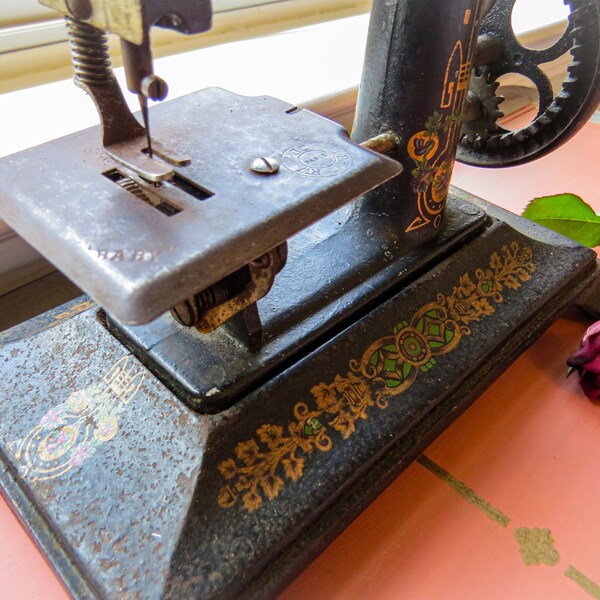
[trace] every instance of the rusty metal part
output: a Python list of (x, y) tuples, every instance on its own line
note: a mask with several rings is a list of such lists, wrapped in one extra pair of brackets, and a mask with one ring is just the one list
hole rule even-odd
[[(131, 324), (147, 323), (198, 292), (218, 282), (344, 204), (402, 172), (400, 163), (352, 144), (342, 126), (306, 110), (295, 110), (293, 105), (268, 97), (247, 98), (219, 89), (209, 89), (151, 107), (154, 135), (171, 149), (192, 159), (188, 165), (175, 168), (173, 178), (156, 187), (118, 163), (97, 146), (98, 130), (90, 129), (3, 159), (0, 164), (0, 210), (3, 218), (118, 320)], [(105, 176), (116, 168), (135, 181), (149, 195), (180, 210), (171, 216), (139, 199)], [(250, 163), (255, 156), (272, 156), (282, 161), (279, 172), (265, 177), (250, 170)]]
[(479, 135), (490, 135), (498, 130), (498, 120), (504, 116), (503, 112), (498, 109), (504, 98), (495, 94), (500, 84), (496, 81), (489, 82), (487, 76), (474, 73), (471, 78), (470, 86), (463, 116), (463, 123), (461, 131), (461, 135), (473, 143)]
[(263, 348), (264, 332), (257, 303), (252, 303), (244, 309), (241, 313), (247, 333), (247, 341), (248, 349), (253, 353), (257, 353)]
[(101, 120), (101, 141), (107, 152), (112, 158), (147, 180), (156, 182), (171, 178), (173, 174), (173, 166), (180, 166), (188, 163), (190, 158), (183, 156), (176, 156), (155, 140), (153, 144), (153, 153), (164, 159), (165, 163), (154, 160), (144, 152), (148, 146), (147, 132), (130, 112), (119, 85), (112, 71), (107, 37), (104, 32), (85, 23), (66, 17), (66, 24), (68, 32), (75, 75), (74, 80), (76, 85), (88, 93), (96, 105)]
[(243, 344), (248, 334), (240, 315), (208, 335), (195, 334), (167, 314), (146, 326), (125, 326), (109, 318), (106, 326), (120, 341), (176, 392), (181, 400), (200, 412), (213, 412), (227, 406), (256, 386), (258, 382), (272, 377), (279, 369), (304, 355), (317, 341), (340, 331), (381, 298), (395, 295), (423, 272), (483, 230), (487, 221), (484, 212), (461, 200), (457, 201), (452, 192), (444, 229), (434, 245), (409, 249), (397, 238), (395, 229), (386, 216), (373, 214), (356, 218), (355, 207), (350, 204), (289, 239), (289, 258), (271, 290), (259, 303), (265, 340), (259, 355), (251, 355)]
[(400, 138), (397, 134), (389, 132), (390, 133), (383, 133), (365, 141), (360, 144), (363, 147), (378, 153), (381, 154), (389, 154), (395, 149), (400, 142)]
[(83, 20), (97, 28), (117, 35), (121, 38), (135, 44), (142, 44), (147, 37), (149, 29), (154, 25), (171, 29), (186, 34), (196, 34), (208, 30), (211, 25), (212, 13), (210, 0), (154, 0), (39, 0), (42, 4), (59, 12), (63, 15)]
[(258, 301), (269, 293), (277, 275), (286, 264), (288, 252), (287, 243), (283, 243), (222, 280), (170, 310), (171, 314), (177, 322), (188, 327), (194, 327), (200, 332), (205, 334), (210, 333), (237, 315), (241, 313), (248, 349), (255, 353), (261, 349), (263, 342), (263, 328), (257, 305)]
[[(92, 53), (103, 59), (101, 64), (93, 65), (98, 69), (97, 76), (107, 81), (111, 79), (107, 44), (92, 31), (108, 31), (121, 37), (122, 58), (129, 90), (138, 95), (144, 122), (147, 157), (140, 157), (136, 160), (129, 154), (126, 164), (151, 181), (159, 181), (173, 175), (170, 169), (159, 170), (146, 159), (153, 159), (153, 146), (150, 134), (148, 99), (163, 100), (168, 92), (168, 87), (164, 81), (154, 75), (149, 30), (156, 23), (187, 33), (198, 33), (210, 28), (211, 10), (210, 1), (181, 0), (170, 3), (168, 9), (163, 1), (149, 0), (106, 1), (102, 0), (66, 0), (66, 2), (49, 0), (48, 5), (62, 12), (71, 23), (69, 30), (70, 36), (75, 39), (73, 50), (84, 56)], [(94, 83), (87, 91), (96, 100), (103, 124), (118, 123), (112, 127), (119, 127), (120, 120), (113, 114), (100, 109), (108, 104), (107, 100), (99, 103), (97, 97), (104, 94), (94, 94)], [(119, 87), (114, 81), (111, 89), (117, 98), (117, 103), (123, 104)], [(122, 115), (127, 107), (118, 106), (118, 115)], [(138, 136), (124, 134), (127, 140)]]
[(66, 16), (65, 21), (68, 34), (74, 71), (74, 83), (89, 94), (96, 106), (101, 120), (101, 143), (106, 147), (125, 140), (134, 139), (145, 135), (144, 129), (130, 112), (115, 76), (112, 70), (107, 36), (103, 31)]
[[(210, 333), (237, 314), (244, 311), (263, 297), (270, 291), (276, 276), (285, 265), (287, 258), (287, 243), (283, 243), (238, 270), (222, 280), (175, 307), (171, 311), (172, 316), (181, 324), (188, 327), (194, 327), (202, 333)], [(255, 316), (252, 321), (257, 322)]]

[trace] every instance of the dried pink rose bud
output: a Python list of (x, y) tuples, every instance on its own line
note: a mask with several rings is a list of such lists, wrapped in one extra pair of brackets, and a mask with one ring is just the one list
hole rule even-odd
[(591, 400), (595, 401), (600, 399), (600, 321), (597, 321), (587, 329), (582, 340), (581, 347), (567, 360), (567, 364), (570, 368), (569, 375), (574, 369), (578, 372), (580, 386), (587, 397)]

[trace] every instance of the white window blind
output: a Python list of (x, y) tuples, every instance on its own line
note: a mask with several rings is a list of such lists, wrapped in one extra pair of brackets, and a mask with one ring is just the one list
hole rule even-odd
[[(0, 54), (62, 41), (66, 39), (65, 31), (61, 21), (56, 12), (42, 5), (36, 0), (0, 0)], [(280, 2), (284, 2), (288, 0), (213, 0), (213, 13), (219, 13), (254, 7)]]
[[(0, 27), (8, 27), (22, 25), (28, 25), (42, 21), (56, 19), (56, 13), (46, 7), (41, 5), (37, 0), (3, 0), (0, 6)], [(213, 0), (213, 11), (220, 12), (261, 5), (284, 0)]]
[(49, 9), (43, 6), (36, 0), (3, 0), (0, 6), (0, 27), (9, 27), (21, 25), (29, 25), (36, 22), (56, 18), (56, 14)]

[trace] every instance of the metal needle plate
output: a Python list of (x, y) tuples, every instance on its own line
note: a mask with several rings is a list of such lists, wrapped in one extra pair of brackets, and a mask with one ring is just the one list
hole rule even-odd
[[(112, 160), (100, 147), (98, 128), (93, 128), (9, 157), (0, 162), (0, 215), (13, 228), (120, 321), (131, 324), (147, 323), (188, 297), (219, 280), (337, 208), (400, 173), (399, 163), (354, 145), (340, 126), (315, 114), (269, 97), (244, 97), (214, 87), (152, 108), (153, 133), (170, 152), (191, 158), (188, 166), (176, 167), (174, 180), (157, 184), (147, 183)], [(271, 173), (257, 173), (250, 166), (262, 156), (280, 167)]]

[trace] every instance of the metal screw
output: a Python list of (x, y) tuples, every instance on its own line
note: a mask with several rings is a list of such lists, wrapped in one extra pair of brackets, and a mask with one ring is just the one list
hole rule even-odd
[(141, 84), (141, 91), (143, 95), (155, 101), (163, 101), (167, 96), (169, 91), (168, 84), (161, 78), (153, 74), (144, 78)]
[(93, 13), (93, 8), (91, 4), (90, 0), (67, 0), (67, 7), (73, 17), (79, 20), (86, 20), (90, 19)]
[(273, 174), (279, 171), (280, 167), (280, 163), (277, 159), (270, 157), (258, 157), (251, 162), (250, 168), (255, 172), (261, 174)]

